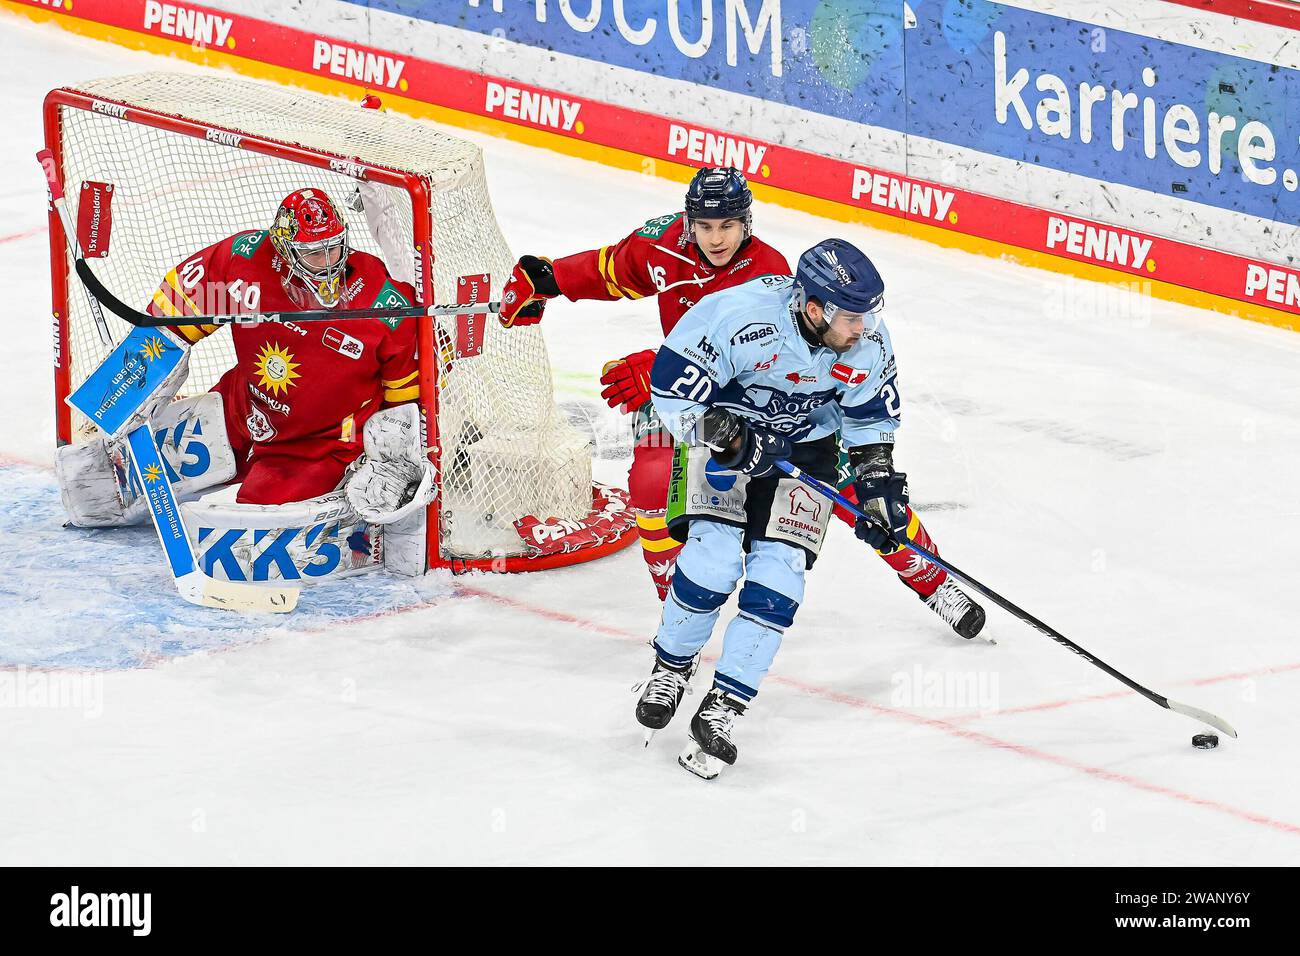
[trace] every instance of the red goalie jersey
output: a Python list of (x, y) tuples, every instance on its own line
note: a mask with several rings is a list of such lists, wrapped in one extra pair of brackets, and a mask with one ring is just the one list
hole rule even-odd
[[(237, 360), (212, 390), (222, 394), (229, 438), (239, 464), (240, 502), (272, 504), (303, 500), (335, 489), (347, 465), (361, 454), (364, 423), (382, 406), (412, 401), (418, 396), (417, 321), (367, 319), (342, 322), (267, 323), (230, 327)], [(284, 281), (285, 270), (266, 231), (249, 231), (228, 237), (192, 255), (165, 275), (148, 308), (152, 314), (166, 317), (233, 312), (298, 310), (321, 307), (302, 286)], [(415, 302), (411, 285), (392, 279), (380, 258), (358, 251), (348, 251), (332, 299), (340, 309), (405, 307)], [(218, 326), (177, 326), (173, 331), (192, 343), (218, 330)]]
[(708, 263), (691, 237), (686, 234), (684, 213), (679, 212), (655, 218), (616, 244), (558, 259), (553, 262), (555, 280), (562, 294), (571, 300), (657, 297), (663, 333), (667, 335), (686, 311), (706, 295), (768, 274), (789, 275), (789, 264), (780, 252), (756, 237), (750, 237), (726, 266), (716, 268)]

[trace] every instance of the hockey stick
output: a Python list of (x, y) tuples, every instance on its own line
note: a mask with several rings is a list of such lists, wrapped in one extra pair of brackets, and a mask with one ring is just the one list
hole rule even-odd
[(149, 328), (183, 326), (256, 324), (263, 322), (293, 323), (308, 321), (343, 321), (351, 319), (379, 319), (490, 313), (499, 313), (502, 303), (493, 301), (463, 305), (442, 305), (342, 310), (320, 309), (263, 313), (258, 312), (196, 316), (160, 317), (132, 308), (117, 297), (96, 277), (82, 254), (57, 174), (53, 153), (46, 148), (36, 154), (46, 176), (52, 202), (59, 214), (74, 261), (75, 271), (89, 294), (90, 309), (105, 345), (113, 345), (100, 305), (135, 327)]
[[(152, 519), (179, 594), (188, 602), (204, 606), (229, 610), (283, 613), (293, 610), (296, 605), (300, 588), (265, 587), (249, 583), (222, 581), (203, 574), (196, 564), (175, 497), (148, 423), (143, 423), (127, 434), (133, 472), (146, 497)], [(46, 149), (38, 154), (46, 174), (52, 200), (60, 214), (68, 247), (78, 262), (83, 262), (66, 204), (55, 174), (52, 154)], [(83, 290), (106, 345), (113, 344), (97, 302), (87, 290)]]
[[(1011, 614), (1161, 707), (1205, 723), (1233, 738), (1238, 737), (1235, 729), (1223, 719), (1209, 712), (1167, 698), (1143, 686), (1088, 652), (1082, 647), (937, 555), (908, 539), (901, 543), (922, 558), (935, 564)], [(870, 521), (872, 520), (858, 507), (834, 488), (805, 473), (787, 461), (777, 460), (776, 467), (831, 500), (858, 517)]]
[(240, 612), (288, 613), (296, 606), (300, 588), (263, 586), (251, 583), (219, 580), (203, 573), (196, 563), (181, 514), (148, 423), (138, 426), (127, 434), (132, 470), (146, 497), (151, 516), (178, 591), (186, 601), (203, 606)]
[[(42, 149), (37, 155), (46, 177), (50, 200), (60, 218), (67, 243), (76, 262), (84, 262), (84, 256), (66, 202), (62, 187), (58, 179), (53, 153), (48, 149)], [(87, 302), (97, 331), (102, 343), (111, 348), (114, 343), (98, 301), (88, 295)]]
[(90, 294), (111, 312), (134, 326), (146, 328), (211, 325), (250, 325), (266, 322), (288, 323), (369, 319), (407, 318), (427, 315), (442, 316), (500, 312), (501, 303), (495, 301), (462, 305), (444, 305), (359, 309), (320, 309), (261, 313), (257, 312), (190, 316), (155, 316), (132, 308), (120, 300), (96, 277), (84, 258), (77, 258), (74, 264), (77, 274)]

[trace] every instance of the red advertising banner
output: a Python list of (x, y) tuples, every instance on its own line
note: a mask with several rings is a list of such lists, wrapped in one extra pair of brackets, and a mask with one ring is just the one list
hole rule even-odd
[[(196, 5), (143, 0), (77, 0), (71, 10), (51, 8), (35, 0), (0, 0), (8, 6), (58, 20), (83, 20), (201, 51), (209, 51), (356, 86), (358, 92), (392, 93), (429, 105), (544, 131), (593, 145), (687, 165), (736, 165), (755, 183), (980, 239), (1054, 256), (1294, 315), (1300, 315), (1300, 270), (955, 188), (698, 125), (322, 36), (287, 26)], [(468, 355), (473, 346), (472, 336), (457, 342), (457, 354)], [(1286, 316), (1266, 314), (1266, 320), (1289, 327)], [(1210, 2), (1204, 9), (1227, 9), (1226, 3)]]
[(85, 258), (102, 258), (108, 256), (111, 233), (113, 185), (88, 181), (81, 184), (82, 194), (78, 206), (77, 238)]

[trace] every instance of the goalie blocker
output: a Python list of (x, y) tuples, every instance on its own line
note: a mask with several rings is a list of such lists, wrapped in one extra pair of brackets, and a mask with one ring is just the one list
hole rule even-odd
[[(240, 504), (210, 493), (235, 476), (234, 454), (227, 439), (221, 395), (208, 393), (164, 406), (152, 421), (153, 434), (178, 500), (209, 494), (205, 500), (189, 500), (181, 507), (200, 569), (213, 578), (247, 582), (286, 581), (309, 583), (384, 567), (400, 575), (423, 574), (426, 506), (436, 494), (435, 472), (424, 451), (418, 408), (410, 403), (379, 411), (365, 424), (363, 456), (350, 467), (341, 488), (308, 500), (275, 505)], [(103, 438), (58, 449), (56, 468), (61, 494), (72, 524), (83, 527), (104, 527), (137, 524), (148, 519), (147, 505), (132, 474), (130, 449), (123, 439)]]

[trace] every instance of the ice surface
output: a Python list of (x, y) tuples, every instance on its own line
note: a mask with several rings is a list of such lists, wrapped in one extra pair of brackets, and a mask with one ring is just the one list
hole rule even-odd
[[(773, 672), (739, 729), (740, 763), (710, 784), (675, 766), (687, 723), (681, 718), (644, 751), (628, 688), (648, 670), (657, 606), (636, 548), (594, 565), (530, 576), (360, 580), (304, 593), (301, 612), (263, 623), (187, 606), (171, 596), (151, 531), (64, 531), (53, 475), (48, 260), (43, 182), (33, 156), (40, 143), (40, 99), (49, 88), (96, 76), (186, 64), (97, 44), (0, 14), (0, 110), (7, 120), (0, 156), (0, 294), (8, 306), (0, 398), (0, 710), (0, 863), (214, 863), (655, 862), (1196, 864), (1300, 862), (1300, 771), (1294, 743), (1300, 664), (1291, 615), (1300, 547), (1300, 336), (870, 230), (766, 206), (757, 211), (758, 230), (792, 258), (817, 239), (840, 234), (866, 249), (883, 272), (905, 403), (898, 455), (922, 516), (946, 555), (1138, 681), (1233, 721), (1242, 736), (1206, 753), (1189, 745), (1198, 724), (1157, 708), (995, 609), (989, 613), (999, 646), (959, 642), (841, 528), (832, 534)], [(644, 219), (680, 207), (680, 186), (481, 136), (496, 213), (516, 253), (564, 254), (618, 238)], [(602, 361), (657, 344), (652, 303), (553, 304), (544, 322), (562, 401), (581, 418), (596, 402)], [(618, 478), (627, 448), (608, 449), (599, 477)]]

